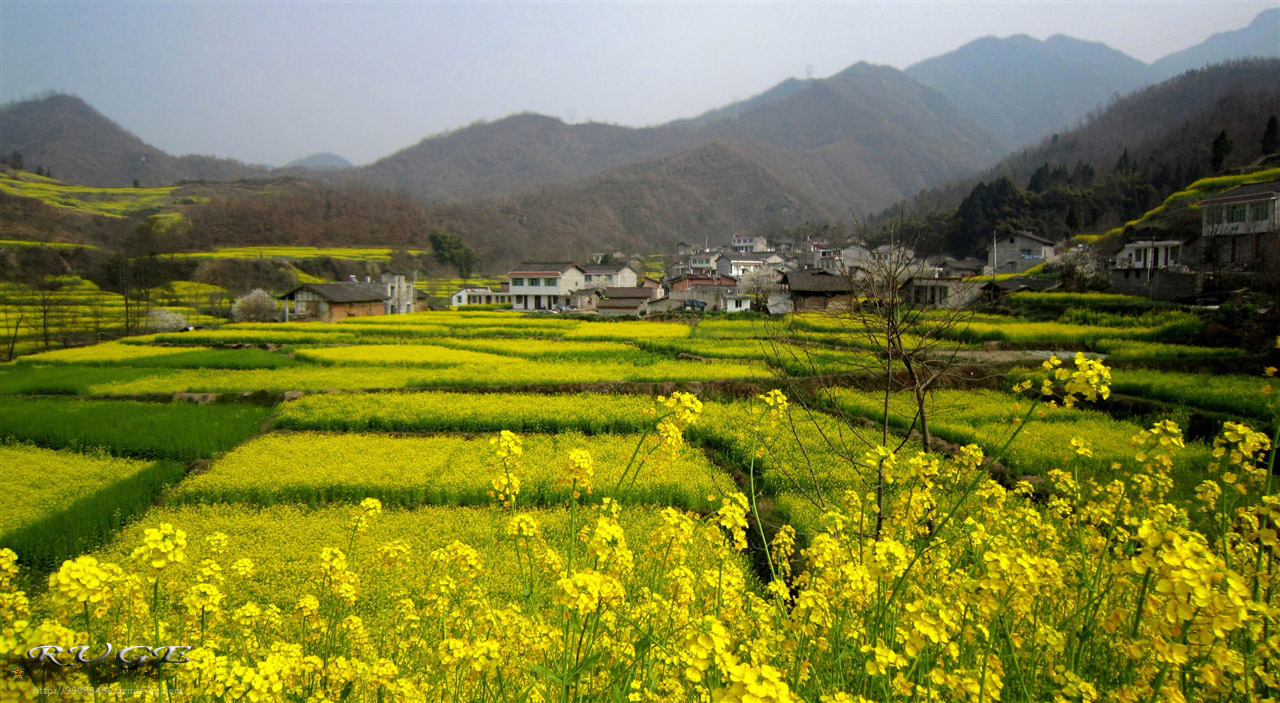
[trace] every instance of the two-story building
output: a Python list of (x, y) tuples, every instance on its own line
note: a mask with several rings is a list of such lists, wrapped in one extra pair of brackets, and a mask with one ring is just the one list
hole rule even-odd
[(785, 258), (775, 253), (749, 254), (735, 254), (722, 256), (718, 261), (716, 271), (723, 276), (729, 276), (737, 279), (754, 270), (762, 268), (777, 268), (785, 264)]
[(1055, 259), (1054, 242), (1029, 232), (1024, 231), (993, 238), (991, 246), (987, 247), (985, 254), (988, 266), (995, 274), (1021, 273)]
[(586, 286), (592, 288), (619, 287), (633, 287), (638, 285), (638, 277), (635, 271), (627, 265), (621, 264), (607, 264), (603, 265), (591, 265), (582, 267)]
[(1207, 259), (1218, 267), (1248, 271), (1271, 271), (1280, 266), (1280, 216), (1277, 212), (1277, 201), (1280, 196), (1280, 180), (1237, 187), (1219, 196), (1201, 201), (1202, 235), (1205, 241)]
[(718, 270), (719, 262), (723, 257), (720, 252), (708, 250), (693, 251), (688, 257), (686, 267), (690, 273), (697, 274), (704, 274)]
[(572, 262), (524, 262), (508, 273), (508, 285), (512, 299), (512, 307), (516, 310), (555, 310), (568, 308), (571, 304), (571, 294), (587, 286), (583, 268)]
[(1149, 237), (1144, 238), (1140, 232), (1132, 235), (1113, 259), (1110, 268), (1111, 292), (1130, 295), (1141, 295), (1157, 299), (1174, 300), (1198, 294), (1203, 288), (1203, 276), (1188, 269), (1182, 261), (1185, 244), (1180, 240)]
[(732, 241), (731, 248), (733, 253), (757, 253), (769, 251), (769, 243), (766, 237), (758, 235), (739, 234), (735, 234)]

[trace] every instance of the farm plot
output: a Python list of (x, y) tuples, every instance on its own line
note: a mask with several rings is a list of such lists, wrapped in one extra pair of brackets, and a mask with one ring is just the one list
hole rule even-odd
[[(1112, 390), (1117, 393), (1244, 418), (1266, 421), (1274, 419), (1277, 407), (1276, 391), (1264, 392), (1265, 386), (1274, 385), (1274, 380), (1259, 376), (1197, 374), (1133, 368), (1127, 368), (1113, 372)], [(1014, 369), (1004, 376), (1007, 385), (1018, 381), (1012, 379), (1033, 378), (1038, 382), (1045, 375), (1040, 370)]]
[[(282, 404), (277, 427), (303, 430), (417, 432), (490, 432), (505, 429), (535, 432), (642, 432), (647, 426), (645, 411), (653, 403), (646, 398), (597, 394), (546, 396), (527, 394), (495, 394), (419, 393), (397, 394), (311, 396)], [(879, 444), (880, 433), (846, 425), (825, 414), (794, 410), (784, 426), (768, 428), (762, 402), (754, 401), (705, 402), (699, 419), (685, 430), (689, 440), (715, 450), (742, 472), (754, 472), (766, 491), (817, 486), (824, 489), (852, 484), (865, 466), (863, 456)], [(919, 450), (918, 441), (903, 445), (908, 454)], [(902, 443), (901, 437), (890, 433), (889, 441), (895, 447)]]
[(229, 350), (187, 346), (152, 346), (135, 343), (109, 342), (103, 344), (38, 353), (16, 359), (17, 364), (68, 364), (157, 368), (278, 368), (297, 364), (288, 356), (257, 349)]
[(271, 413), (270, 408), (242, 404), (200, 405), (181, 403), (148, 403), (121, 401), (9, 397), (0, 397), (0, 438), (26, 442), (49, 448), (107, 452), (119, 456), (189, 462), (225, 451), (255, 434)]
[(52, 450), (17, 444), (0, 444), (0, 503), (0, 544), (13, 549), (25, 563), (37, 568), (47, 569), (101, 542), (130, 519), (145, 510), (161, 491), (182, 476), (181, 466), (165, 462), (149, 462)]
[[(1021, 473), (1044, 477), (1053, 469), (1080, 470), (1081, 479), (1092, 478), (1105, 481), (1123, 474), (1122, 466), (1131, 466), (1137, 449), (1132, 440), (1144, 430), (1142, 426), (1114, 419), (1101, 412), (1038, 404), (1035, 415), (1007, 450), (1003, 461)], [(1010, 437), (1032, 404), (1031, 400), (993, 391), (937, 391), (930, 397), (928, 409), (930, 429), (935, 436), (956, 444), (977, 444), (990, 454), (998, 451)], [(1185, 498), (1196, 485), (1196, 477), (1211, 460), (1210, 449), (1203, 444), (1190, 443), (1173, 458), (1175, 475)], [(884, 417), (883, 397), (849, 390), (836, 396), (836, 401), (844, 412), (879, 420)], [(890, 399), (889, 423), (903, 431), (917, 421), (914, 396), (900, 392)]]
[[(269, 435), (243, 445), (217, 461), (209, 471), (184, 482), (173, 498), (179, 502), (235, 502), (267, 505), (282, 502), (315, 503), (379, 498), (387, 506), (450, 505), (482, 505), (492, 503), (498, 486), (512, 477), (518, 482), (518, 506), (550, 506), (566, 503), (573, 486), (562, 482), (563, 466), (572, 451), (587, 451), (594, 468), (594, 484), (604, 494), (626, 503), (644, 503), (692, 509), (708, 509), (707, 495), (722, 495), (734, 486), (729, 478), (712, 467), (704, 456), (684, 446), (671, 451), (661, 449), (656, 435), (644, 443), (638, 435), (590, 436), (572, 433), (523, 436), (523, 454), (507, 465), (494, 458), (495, 437), (466, 438), (457, 436), (403, 437), (352, 434), (283, 433)], [(637, 476), (614, 493), (639, 446)]]

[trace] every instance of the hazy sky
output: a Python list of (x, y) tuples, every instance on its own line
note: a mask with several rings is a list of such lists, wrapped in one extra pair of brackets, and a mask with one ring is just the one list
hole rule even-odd
[(1238, 29), (1278, 0), (1247, 2), (938, 2), (492, 2), (73, 2), (0, 0), (0, 101), (55, 90), (76, 94), (140, 138), (172, 154), (202, 153), (276, 165), (319, 151), (331, 151), (363, 164), (442, 131), (523, 111), (537, 112), (576, 122), (592, 120), (639, 126), (691, 115), (759, 93), (787, 77), (826, 77), (860, 60), (903, 68), (986, 35), (1026, 34), (1042, 39), (1056, 33), (1102, 42), (1147, 62), (1195, 44), (1215, 32)]

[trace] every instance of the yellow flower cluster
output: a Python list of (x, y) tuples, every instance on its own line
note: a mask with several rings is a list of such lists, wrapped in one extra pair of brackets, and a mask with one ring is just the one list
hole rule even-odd
[[(784, 526), (769, 545), (772, 583), (758, 584), (746, 565), (747, 536), (762, 526), (754, 498), (730, 491), (707, 514), (623, 509), (615, 499), (539, 512), (476, 508), (385, 510), (375, 498), (316, 510), (275, 505), (248, 517), (242, 505), (157, 509), (159, 528), (130, 528), (121, 544), (63, 565), (35, 609), (17, 587), (13, 554), (0, 550), (0, 643), (13, 652), (37, 642), (71, 645), (149, 631), (196, 643), (189, 666), (161, 669), (155, 682), (176, 700), (217, 701), (609, 700), (902, 702), (1069, 701), (1240, 703), (1274, 699), (1280, 675), (1280, 609), (1275, 591), (1280, 500), (1270, 494), (1269, 441), (1247, 425), (1230, 424), (1215, 446), (1219, 464), (1197, 504), (1215, 509), (1206, 523), (1170, 497), (1172, 465), (1186, 443), (1177, 424), (1162, 421), (1136, 436), (1131, 460), (1143, 469), (1100, 480), (1054, 470), (1042, 493), (1002, 487), (986, 474), (982, 449), (966, 445), (947, 458), (871, 448), (845, 462), (839, 491), (814, 482), (825, 526), (803, 538)], [(490, 454), (499, 465), (530, 456), (519, 435), (497, 435)], [(678, 396), (655, 411), (689, 427), (702, 407)], [(1101, 396), (1106, 374), (1087, 364), (1064, 380)], [(107, 556), (131, 554), (137, 574), (112, 565)], [(143, 586), (161, 568), (171, 589)], [(1083, 437), (1068, 452), (1090, 451), (1093, 438)], [(569, 462), (580, 475), (584, 457)]]

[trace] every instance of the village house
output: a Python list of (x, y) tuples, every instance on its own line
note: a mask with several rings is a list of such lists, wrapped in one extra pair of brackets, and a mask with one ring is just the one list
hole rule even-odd
[(1031, 233), (1023, 231), (994, 238), (991, 246), (986, 248), (984, 256), (991, 271), (996, 274), (1021, 273), (1055, 259), (1054, 242)]
[[(781, 275), (781, 283), (788, 293), (793, 311), (802, 312), (848, 309), (854, 304), (854, 292), (852, 282), (845, 276), (822, 270), (785, 271)], [(771, 301), (770, 310), (773, 311), (776, 306)]]
[(738, 281), (733, 277), (710, 273), (704, 274), (685, 274), (669, 278), (666, 285), (670, 290), (674, 291), (706, 286), (715, 287), (736, 287)]
[(1201, 232), (1205, 242), (1207, 260), (1216, 267), (1230, 270), (1259, 272), (1276, 270), (1280, 263), (1280, 216), (1277, 211), (1277, 201), (1280, 196), (1280, 180), (1236, 187), (1219, 196), (1201, 201)]
[(384, 273), (376, 284), (368, 276), (364, 282), (351, 281), (337, 283), (305, 284), (277, 297), (284, 302), (285, 320), (311, 320), (323, 322), (335, 322), (352, 317), (411, 313), (416, 311), (418, 298), (425, 296), (415, 290), (411, 282), (402, 274)]
[(637, 285), (637, 274), (630, 266), (622, 264), (606, 264), (582, 266), (586, 286), (595, 288), (614, 287), (632, 287)]
[(503, 283), (496, 290), (489, 287), (475, 287), (462, 289), (450, 297), (450, 305), (455, 307), (465, 305), (510, 305), (512, 301), (508, 284)]
[(738, 278), (751, 271), (761, 268), (777, 268), (785, 263), (785, 258), (775, 253), (764, 253), (762, 254), (734, 254), (721, 257), (717, 264), (716, 271), (721, 275)]
[(963, 278), (981, 275), (984, 268), (984, 261), (975, 257), (956, 258), (947, 256), (939, 256), (927, 262), (936, 272), (938, 278)]
[(584, 269), (573, 262), (524, 262), (508, 273), (508, 285), (512, 300), (512, 308), (516, 310), (548, 310), (567, 309), (571, 304), (570, 295), (586, 286)]
[(946, 277), (913, 277), (908, 279), (902, 289), (903, 299), (911, 305), (953, 309), (967, 307), (979, 299), (984, 294), (982, 283), (971, 278)]
[(758, 253), (770, 251), (769, 241), (763, 236), (757, 235), (735, 234), (732, 240), (731, 249), (733, 253)]
[(692, 252), (689, 256), (685, 268), (689, 273), (704, 273), (718, 270), (720, 260), (724, 257), (720, 252), (705, 250)]
[(642, 316), (649, 313), (648, 304), (663, 297), (663, 288), (637, 287), (632, 287), (615, 287), (605, 288), (598, 291), (598, 298), (595, 302), (595, 308), (600, 316)]

